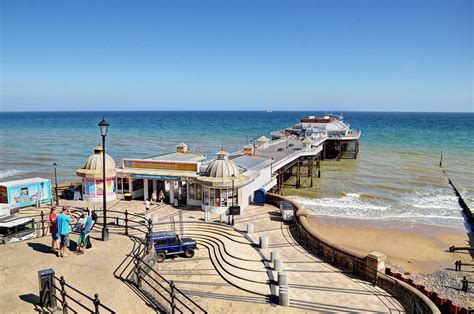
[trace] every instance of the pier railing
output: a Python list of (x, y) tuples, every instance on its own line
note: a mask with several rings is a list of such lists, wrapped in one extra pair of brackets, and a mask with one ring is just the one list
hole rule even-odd
[[(131, 231), (134, 231), (143, 238), (139, 241), (139, 245), (131, 252), (129, 263), (133, 265), (130, 275), (133, 283), (138, 290), (145, 292), (146, 297), (151, 298), (157, 306), (166, 312), (177, 313), (207, 313), (207, 311), (196, 302), (178, 288), (172, 280), (168, 280), (159, 273), (154, 267), (156, 260), (156, 256), (153, 242), (150, 237), (153, 230), (153, 223), (151, 219), (147, 219), (145, 215), (141, 214), (129, 213), (126, 209), (124, 212), (113, 210), (108, 210), (107, 213), (116, 215), (110, 219), (114, 222), (115, 227), (123, 228), (124, 235), (131, 236)], [(101, 223), (100, 215), (97, 222)]]
[(359, 252), (355, 252), (331, 242), (317, 233), (309, 224), (306, 218), (307, 213), (306, 209), (296, 202), (292, 200), (276, 194), (268, 193), (266, 199), (268, 203), (279, 207), (281, 201), (286, 201), (291, 203), (295, 209), (296, 213), (296, 236), (301, 243), (314, 255), (319, 257), (337, 267), (348, 272), (381, 288), (393, 296), (403, 305), (407, 312), (416, 313), (441, 313), (435, 304), (421, 292), (406, 283), (387, 275), (376, 267), (370, 265), (377, 264), (371, 254), (367, 255)]
[(76, 313), (85, 311), (91, 313), (97, 314), (106, 312), (109, 313), (116, 313), (114, 310), (102, 303), (97, 292), (93, 297), (66, 282), (64, 276), (57, 277), (53, 269), (46, 269), (38, 272), (38, 276), (40, 288), (39, 306), (43, 309), (47, 308), (54, 312), (58, 308), (64, 313)]

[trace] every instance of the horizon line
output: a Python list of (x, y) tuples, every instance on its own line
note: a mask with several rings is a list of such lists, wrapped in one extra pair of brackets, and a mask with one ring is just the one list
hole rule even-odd
[(474, 113), (474, 109), (473, 111), (413, 111), (403, 110), (399, 111), (389, 110), (326, 110), (310, 109), (300, 110), (302, 109), (294, 110), (272, 110), (269, 112), (266, 110), (248, 110), (230, 109), (226, 110), (210, 109), (178, 109), (170, 110), (172, 109), (154, 110), (143, 109), (133, 110), (112, 110), (108, 109), (106, 110), (10, 110), (0, 110), (0, 113), (63, 113), (70, 112), (264, 112), (269, 113), (276, 112), (306, 112), (310, 111), (317, 112), (333, 113), (356, 112), (368, 112), (391, 113), (469, 113)]

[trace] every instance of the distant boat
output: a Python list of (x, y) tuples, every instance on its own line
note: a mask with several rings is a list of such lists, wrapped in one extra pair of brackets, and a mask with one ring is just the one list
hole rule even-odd
[(269, 113), (273, 111), (271, 109), (267, 109), (266, 112)]

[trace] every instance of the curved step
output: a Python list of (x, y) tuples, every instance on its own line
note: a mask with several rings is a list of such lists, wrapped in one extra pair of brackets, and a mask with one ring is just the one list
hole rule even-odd
[(251, 282), (241, 278), (235, 274), (231, 273), (224, 267), (222, 262), (216, 257), (217, 255), (214, 246), (206, 243), (201, 244), (208, 249), (210, 259), (216, 270), (222, 278), (230, 284), (238, 288), (248, 292), (266, 297), (271, 296), (271, 290), (269, 285), (261, 283)]
[[(224, 263), (232, 268), (238, 269), (242, 271), (249, 272), (248, 280), (253, 281), (255, 280), (255, 273), (266, 273), (267, 269), (264, 266), (262, 262), (256, 263), (258, 262), (247, 262), (244, 260), (236, 260), (231, 257), (227, 255), (222, 247), (222, 243), (221, 243), (215, 239), (201, 235), (192, 235), (198, 240), (198, 244), (205, 243), (214, 245), (214, 246), (219, 254), (220, 258)], [(259, 281), (267, 283), (267, 278), (265, 277), (264, 281)]]
[[(212, 236), (206, 234), (202, 234), (192, 233), (191, 236), (197, 240), (198, 246), (201, 241), (211, 241), (216, 244), (222, 256), (225, 256), (224, 259), (230, 265), (240, 269), (254, 272), (258, 272), (267, 271), (267, 269), (264, 265), (262, 260), (254, 259), (249, 259), (242, 257), (238, 257), (235, 255), (230, 253), (227, 248), (225, 243), (221, 240)], [(235, 249), (242, 252), (244, 250)]]

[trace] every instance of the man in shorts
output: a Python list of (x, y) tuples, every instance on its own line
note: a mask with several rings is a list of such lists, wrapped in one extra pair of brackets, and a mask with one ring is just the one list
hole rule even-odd
[(60, 255), (58, 256), (65, 257), (70, 256), (66, 254), (66, 248), (68, 248), (70, 244), (70, 228), (69, 224), (73, 221), (75, 220), (70, 211), (68, 206), (64, 206), (61, 215), (57, 216), (57, 221), (58, 233), (60, 237)]

